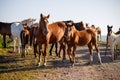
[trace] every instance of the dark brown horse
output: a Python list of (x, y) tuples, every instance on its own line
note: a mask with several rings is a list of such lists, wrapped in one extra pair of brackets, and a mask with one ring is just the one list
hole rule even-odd
[[(63, 22), (57, 22), (50, 24), (48, 22), (49, 15), (47, 16), (43, 16), (41, 13), (40, 18), (41, 16), (39, 23), (39, 27), (36, 33), (36, 37), (37, 43), (39, 47), (39, 55), (38, 66), (40, 66), (40, 61), (41, 57), (40, 59), (42, 53), (43, 53), (44, 59), (44, 65), (46, 65), (46, 58), (47, 52), (48, 44), (52, 43), (56, 43), (60, 41), (64, 35), (66, 27), (65, 23)], [(44, 52), (42, 49), (42, 45), (44, 45)]]
[[(98, 56), (100, 64), (101, 62), (102, 64), (100, 54), (97, 43), (97, 32), (95, 30), (91, 29), (87, 29), (80, 31), (76, 30), (73, 24), (74, 23), (68, 23), (67, 26), (68, 30), (67, 28), (65, 34), (67, 40), (67, 44), (68, 48), (67, 51), (70, 61), (72, 65), (73, 66), (74, 66), (75, 58), (75, 54), (76, 48), (77, 46), (81, 46), (88, 45), (88, 46), (90, 53), (90, 63), (94, 62), (93, 61), (93, 46), (95, 46)], [(70, 48), (73, 48), (73, 51), (71, 51), (72, 49)]]
[(8, 23), (0, 22), (0, 34), (3, 35), (3, 45), (4, 43), (3, 47), (6, 48), (6, 36), (7, 34), (10, 38), (11, 34), (11, 24), (13, 23)]
[(20, 36), (21, 42), (21, 46), (22, 50), (21, 57), (25, 57), (25, 50), (27, 52), (26, 46), (29, 42), (30, 38), (30, 30), (31, 30), (29, 26), (27, 24), (23, 24), (24, 29), (21, 31)]
[(34, 23), (36, 24), (31, 25), (30, 34), (30, 46), (33, 46), (34, 50), (35, 59), (37, 56), (36, 54), (38, 53), (37, 46), (36, 37), (36, 33), (38, 29), (39, 24), (38, 23)]

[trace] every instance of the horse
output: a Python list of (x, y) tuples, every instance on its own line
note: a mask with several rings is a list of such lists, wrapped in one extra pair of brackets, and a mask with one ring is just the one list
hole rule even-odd
[(107, 37), (107, 45), (106, 49), (107, 48), (109, 44), (110, 46), (112, 56), (112, 60), (115, 60), (117, 56), (116, 55), (115, 49), (117, 45), (120, 45), (120, 34), (117, 34), (112, 31), (112, 27), (114, 26), (111, 26), (107, 25), (108, 30)]
[(22, 50), (21, 57), (25, 57), (25, 52), (27, 52), (28, 54), (28, 50), (32, 48), (28, 46), (27, 45), (30, 39), (30, 33), (31, 29), (26, 22), (25, 24), (23, 24), (24, 29), (20, 32), (21, 46)]
[[(65, 55), (65, 51), (64, 48), (65, 50), (65, 45), (62, 43), (60, 43), (60, 48), (58, 53), (58, 49), (57, 46), (58, 48), (58, 43), (54, 43), (54, 44), (52, 44), (49, 52), (51, 57), (52, 55), (52, 50), (54, 46), (55, 45), (56, 51), (55, 49), (56, 56), (59, 56), (60, 58), (60, 53), (63, 48), (63, 50), (64, 54), (63, 52), (64, 57), (65, 57), (64, 53)], [(61, 21), (64, 22), (66, 25), (66, 23), (73, 22), (72, 20), (68, 20), (66, 21)], [(65, 39), (61, 39), (63, 40)], [(64, 41), (62, 41), (62, 42), (63, 42)]]
[[(113, 26), (111, 26), (107, 25), (107, 33), (108, 31), (106, 40), (107, 44), (106, 42), (106, 47), (105, 56), (107, 54), (107, 50), (109, 45), (108, 44), (108, 33), (113, 30), (112, 29)], [(115, 31), (115, 35), (116, 35), (120, 34), (120, 28), (116, 33)]]
[(30, 19), (26, 19), (20, 22), (15, 22), (12, 24), (11, 25), (11, 35), (13, 36), (11, 36), (14, 42), (14, 52), (16, 52), (16, 42), (18, 39), (18, 53), (20, 53), (21, 42), (20, 35), (22, 30), (24, 30), (23, 24), (27, 24), (28, 26), (32, 25), (35, 20), (35, 19), (28, 18)]
[(34, 52), (35, 59), (37, 56), (36, 54), (38, 53), (37, 46), (36, 36), (35, 36), (38, 29), (39, 25), (38, 23), (35, 23), (31, 25), (30, 32), (30, 48), (33, 44)]
[(101, 28), (99, 27), (95, 27), (94, 25), (88, 26), (90, 25), (86, 24), (86, 28), (90, 28), (98, 30), (97, 31), (97, 35), (98, 34), (97, 38), (100, 42), (101, 38)]
[[(62, 39), (63, 40), (62, 43), (60, 43), (60, 49), (59, 49), (59, 52), (57, 51), (57, 45), (58, 43), (55, 43), (55, 48), (56, 48), (56, 51), (55, 52), (56, 52), (56, 56), (62, 57), (60, 55), (61, 50), (63, 50), (63, 59), (65, 59), (67, 57), (65, 56), (65, 49), (67, 48), (65, 47), (65, 43), (63, 43), (64, 42), (64, 39)], [(85, 28), (83, 21), (75, 23), (72, 20), (67, 20), (67, 21), (61, 21), (64, 22), (65, 24), (72, 22), (74, 23), (74, 25), (77, 30), (81, 31), (81, 30), (87, 29)], [(49, 51), (51, 56), (52, 55), (52, 50), (54, 46), (54, 44), (52, 44), (51, 48), (50, 48), (50, 51)], [(58, 53), (57, 53), (58, 52)]]
[[(37, 43), (39, 47), (39, 55), (38, 66), (42, 65), (40, 63), (41, 59), (40, 61), (41, 57), (40, 59), (41, 55), (42, 52), (44, 60), (43, 64), (45, 67), (46, 63), (46, 58), (48, 46), (48, 44), (55, 43), (59, 42), (62, 38), (63, 37), (65, 32), (66, 26), (64, 22), (55, 22), (51, 24), (49, 24), (48, 20), (50, 15), (46, 16), (44, 16), (41, 12), (40, 16), (39, 27), (36, 32), (36, 37)], [(44, 45), (44, 52), (42, 49), (42, 45)]]
[[(72, 66), (74, 66), (75, 60), (75, 54), (76, 48), (77, 46), (81, 46), (88, 45), (88, 46), (90, 53), (90, 65), (93, 61), (93, 49), (94, 45), (96, 49), (98, 55), (99, 63), (102, 63), (99, 50), (97, 43), (97, 32), (92, 29), (87, 29), (80, 31), (76, 30), (75, 25), (74, 27), (73, 23), (69, 23), (68, 22), (67, 27), (65, 34), (65, 37), (67, 41), (67, 48), (68, 46), (67, 52)], [(71, 53), (71, 48), (73, 48), (73, 50)]]
[[(67, 21), (63, 21), (66, 23), (67, 26), (67, 23), (72, 23), (78, 31), (81, 31), (87, 29), (84, 24), (83, 21), (75, 23), (71, 20)], [(60, 49), (58, 53), (58, 56), (61, 57), (60, 54), (60, 53), (63, 48), (63, 60), (66, 59), (66, 52), (65, 54), (66, 46), (66, 41), (63, 37), (62, 41), (63, 39), (62, 43), (59, 43), (63, 45), (60, 45)], [(93, 24), (91, 27), (87, 27), (95, 31), (96, 32), (98, 32), (96, 33), (101, 35), (101, 30), (98, 26), (97, 29)], [(63, 44), (63, 42), (64, 42), (64, 43)]]
[(6, 36), (7, 34), (10, 38), (11, 34), (11, 24), (13, 23), (10, 23), (0, 22), (0, 34), (3, 35), (3, 47), (6, 48)]

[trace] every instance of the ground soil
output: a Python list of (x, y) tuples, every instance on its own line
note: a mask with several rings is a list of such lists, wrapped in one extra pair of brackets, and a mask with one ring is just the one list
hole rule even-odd
[[(95, 49), (94, 52), (94, 61), (92, 65), (88, 65), (89, 59), (89, 51), (87, 47), (78, 47), (76, 51), (76, 59), (75, 66), (73, 67), (70, 66), (70, 63), (68, 58), (67, 56), (67, 60), (64, 62), (61, 61), (62, 59), (55, 56), (56, 55), (50, 56), (48, 56), (48, 59), (46, 67), (45, 66), (37, 67), (35, 66), (37, 62), (35, 60), (33, 56), (33, 55), (26, 56), (26, 58), (24, 59), (20, 59), (18, 55), (16, 56), (10, 53), (8, 54), (10, 55), (3, 58), (0, 58), (0, 65), (3, 65), (1, 66), (0, 67), (0, 76), (2, 76), (6, 74), (9, 75), (13, 73), (14, 72), (13, 76), (14, 75), (19, 73), (17, 72), (25, 73), (29, 73), (29, 75), (32, 75), (32, 78), (26, 78), (24, 79), (31, 80), (120, 80), (120, 54), (118, 51), (118, 55), (117, 60), (113, 61), (111, 60), (111, 56), (110, 51), (109, 49), (105, 57), (105, 47), (100, 45), (99, 46), (99, 47), (101, 55), (102, 61), (103, 63), (101, 65), (98, 63), (98, 59)], [(12, 78), (10, 79), (16, 80), (16, 78)], [(17, 79), (21, 80), (19, 76)]]

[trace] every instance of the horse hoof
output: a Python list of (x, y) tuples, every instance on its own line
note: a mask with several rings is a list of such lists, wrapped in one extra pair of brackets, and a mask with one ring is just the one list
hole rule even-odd
[(40, 63), (39, 63), (35, 65), (37, 66), (35, 67), (40, 67)]
[(100, 61), (97, 62), (101, 65), (102, 65), (102, 62)]
[(44, 63), (44, 66), (46, 66), (46, 63)]
[(48, 54), (51, 56), (52, 56), (52, 54)]
[(74, 68), (74, 63), (73, 64), (72, 62), (71, 67)]
[(89, 63), (85, 63), (88, 65), (93, 65), (93, 62), (87, 62)]

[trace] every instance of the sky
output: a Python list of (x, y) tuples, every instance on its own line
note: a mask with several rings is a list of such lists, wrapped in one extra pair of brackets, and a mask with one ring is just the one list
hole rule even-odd
[(87, 23), (90, 25), (95, 25), (96, 27), (100, 27), (102, 30), (102, 35), (106, 35), (107, 33), (107, 25), (113, 25), (113, 31), (115, 32), (119, 30), (120, 26), (120, 0), (0, 0), (0, 22), (10, 22), (21, 21), (24, 19), (31, 18), (35, 18), (37, 23), (38, 22), (39, 22), (41, 12), (43, 15), (47, 15), (50, 14), (49, 22), (50, 24), (57, 21), (74, 20), (72, 21), (77, 22), (84, 21), (82, 22)]

